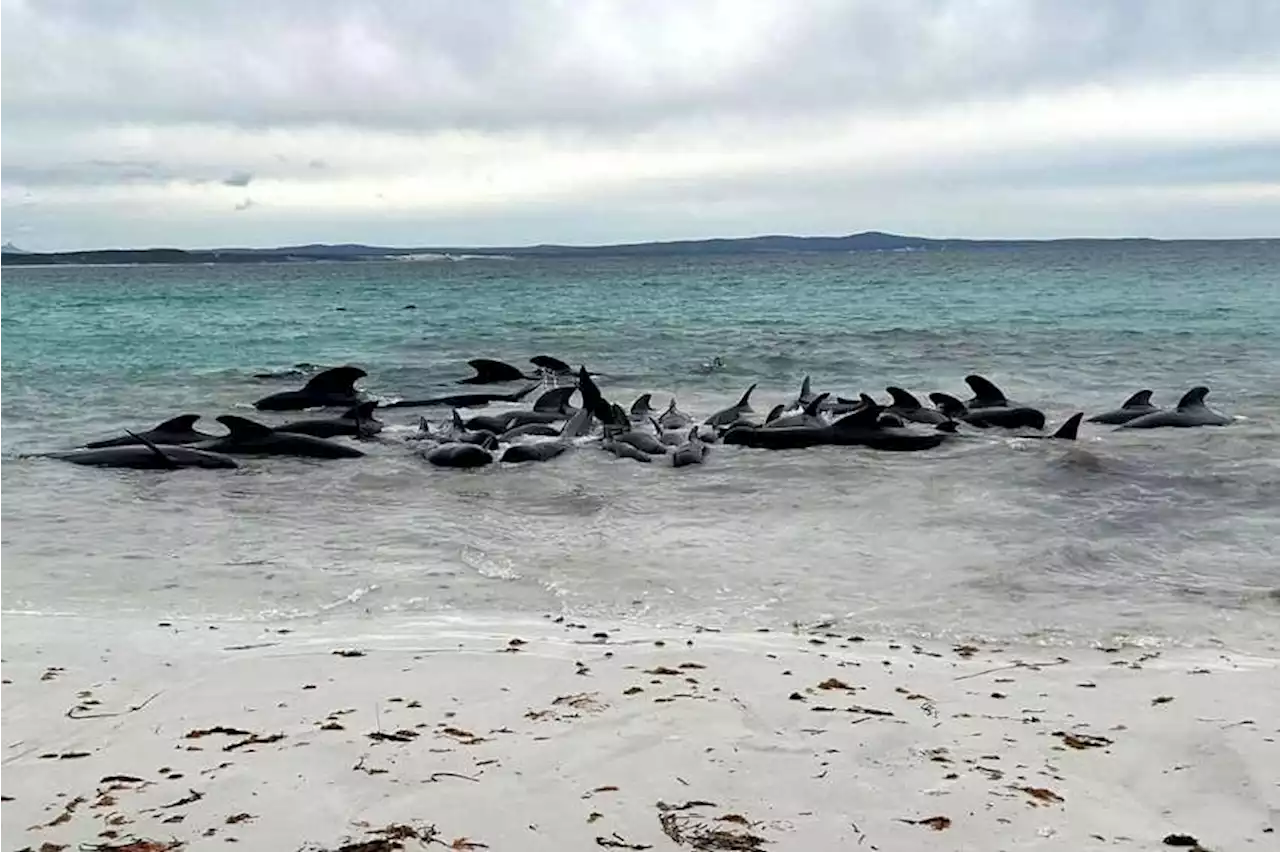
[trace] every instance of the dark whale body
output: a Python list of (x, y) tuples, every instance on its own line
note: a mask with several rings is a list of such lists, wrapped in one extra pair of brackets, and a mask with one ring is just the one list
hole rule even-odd
[(305, 434), (278, 432), (270, 427), (252, 420), (232, 415), (222, 415), (216, 419), (229, 429), (229, 434), (198, 445), (200, 449), (232, 455), (288, 456), (330, 459), (361, 457), (365, 455), (361, 450), (339, 443)]
[(1111, 425), (1122, 425), (1143, 416), (1161, 410), (1151, 402), (1152, 390), (1144, 389), (1134, 394), (1125, 401), (1120, 408), (1111, 410), (1088, 418), (1088, 422)]
[(360, 395), (354, 388), (354, 383), (368, 374), (359, 367), (347, 365), (326, 370), (313, 376), (302, 389), (272, 394), (255, 402), (255, 409), (267, 411), (293, 411), (319, 407), (344, 407), (349, 408), (362, 402)]

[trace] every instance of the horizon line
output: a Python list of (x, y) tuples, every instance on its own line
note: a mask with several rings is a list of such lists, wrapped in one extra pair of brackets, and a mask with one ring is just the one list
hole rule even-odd
[(1280, 236), (1187, 237), (1120, 236), (984, 237), (925, 236), (875, 230), (838, 234), (759, 233), (746, 236), (716, 236), (592, 243), (544, 242), (517, 244), (393, 245), (347, 241), (337, 242), (320, 241), (253, 245), (221, 245), (202, 247), (170, 245), (42, 250), (23, 249), (14, 239), (5, 240), (0, 249), (6, 254), (36, 254), (45, 255), (114, 252), (181, 251), (191, 253), (201, 252), (270, 251), (298, 248), (355, 247), (406, 252), (417, 251), (455, 251), (476, 250), (483, 251), (553, 249), (583, 250), (723, 242), (746, 242), (773, 239), (808, 240), (845, 240), (861, 237), (880, 237), (927, 242), (976, 243), (1131, 242), (1155, 242), (1162, 243), (1272, 241), (1280, 240)]

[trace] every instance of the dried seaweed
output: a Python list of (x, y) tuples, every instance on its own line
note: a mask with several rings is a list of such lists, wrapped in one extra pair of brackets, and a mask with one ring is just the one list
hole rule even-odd
[(1065, 801), (1062, 796), (1047, 788), (1026, 786), (1018, 786), (1014, 785), (1011, 788), (1025, 793), (1030, 796), (1037, 802), (1049, 804), (1061, 803)]
[(408, 742), (418, 737), (419, 733), (415, 731), (407, 729), (403, 729), (392, 732), (375, 731), (365, 734), (368, 738), (377, 742)]
[(252, 735), (243, 740), (223, 746), (223, 750), (229, 752), (253, 745), (266, 744), (277, 742), (285, 738), (283, 733), (277, 733), (265, 736)]
[(1099, 748), (1112, 745), (1113, 741), (1105, 737), (1086, 734), (1074, 734), (1063, 731), (1055, 731), (1052, 736), (1060, 738), (1066, 746), (1079, 750), (1091, 748)]
[(171, 803), (159, 806), (159, 809), (169, 809), (179, 807), (197, 802), (204, 798), (204, 793), (193, 790), (189, 790), (189, 795)]
[(633, 850), (647, 850), (652, 848), (652, 844), (641, 844), (628, 842), (615, 832), (609, 837), (596, 836), (595, 842), (599, 847)]
[(232, 736), (253, 736), (251, 731), (225, 726), (217, 726), (205, 729), (194, 729), (185, 734), (183, 738), (190, 739), (195, 739), (217, 734)]

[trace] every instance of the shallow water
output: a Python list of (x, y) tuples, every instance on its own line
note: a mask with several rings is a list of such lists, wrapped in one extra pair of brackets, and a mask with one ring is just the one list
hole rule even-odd
[[(1153, 643), (1272, 642), (1280, 633), (1280, 334), (1280, 243), (1209, 243), (1016, 250), (648, 260), (542, 260), (245, 266), (6, 269), (3, 275), (3, 610), (292, 620), (331, 613), (546, 612), (741, 626), (833, 619), (869, 632), (1086, 642), (1122, 635)], [(362, 386), (388, 398), (456, 391), (468, 358), (485, 355), (518, 363), (543, 352), (602, 371), (605, 395), (625, 404), (645, 390), (704, 417), (758, 380), (757, 411), (791, 399), (807, 373), (818, 390), (882, 395), (887, 384), (967, 395), (963, 375), (985, 373), (1016, 399), (1044, 408), (1053, 426), (1074, 410), (1103, 411), (1145, 386), (1165, 405), (1196, 383), (1211, 386), (1210, 405), (1240, 418), (1228, 428), (1123, 433), (1086, 425), (1076, 446), (985, 435), (908, 456), (829, 448), (779, 454), (717, 446), (703, 468), (677, 470), (617, 460), (589, 446), (549, 463), (468, 473), (428, 468), (401, 440), (424, 410), (385, 411), (388, 429), (363, 460), (326, 462), (249, 460), (240, 471), (120, 472), (19, 457), (158, 422), (180, 412), (252, 414), (252, 400), (295, 383), (252, 378), (299, 362), (360, 364), (371, 373)], [(725, 369), (703, 370), (718, 355)]]

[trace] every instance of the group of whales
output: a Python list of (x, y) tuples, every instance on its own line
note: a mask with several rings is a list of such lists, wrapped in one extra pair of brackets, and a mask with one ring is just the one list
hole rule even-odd
[[(309, 418), (271, 426), (237, 415), (222, 415), (215, 419), (229, 430), (222, 436), (196, 430), (197, 414), (182, 414), (149, 429), (45, 455), (80, 465), (146, 469), (237, 468), (236, 456), (295, 456), (326, 459), (363, 457), (363, 450), (333, 438), (372, 439), (386, 425), (375, 417), (376, 408), (451, 407), (451, 420), (435, 430), (422, 418), (412, 438), (424, 460), (441, 467), (475, 468), (498, 462), (549, 461), (587, 438), (615, 456), (647, 463), (661, 457), (676, 468), (702, 463), (712, 443), (776, 450), (821, 446), (859, 446), (888, 451), (929, 450), (961, 434), (961, 424), (981, 429), (1044, 430), (1046, 417), (1039, 409), (1009, 400), (996, 384), (977, 374), (964, 378), (974, 396), (966, 401), (944, 393), (929, 393), (930, 408), (903, 387), (886, 387), (891, 402), (883, 404), (864, 393), (857, 399), (814, 393), (807, 376), (793, 401), (775, 406), (761, 422), (750, 405), (755, 383), (736, 402), (699, 422), (678, 408), (674, 397), (664, 411), (652, 408), (652, 393), (641, 394), (627, 410), (605, 399), (593, 377), (599, 375), (546, 355), (530, 359), (539, 370), (531, 375), (501, 361), (477, 358), (469, 362), (476, 374), (457, 381), (461, 384), (495, 384), (514, 381), (534, 381), (511, 393), (464, 393), (383, 403), (367, 399), (354, 385), (368, 373), (351, 364), (322, 370), (299, 389), (270, 394), (253, 403), (260, 411), (300, 411), (316, 408), (344, 408), (338, 416)], [(1127, 429), (1228, 425), (1232, 419), (1206, 407), (1207, 386), (1190, 389), (1173, 408), (1162, 409), (1151, 403), (1152, 390), (1135, 392), (1120, 408), (1090, 417), (1087, 421)], [(518, 403), (549, 379), (553, 384), (528, 408), (462, 418), (459, 409), (481, 408), (497, 402)], [(1022, 437), (1074, 440), (1085, 413), (1077, 412), (1051, 434)], [(576, 393), (581, 406), (571, 405)]]

